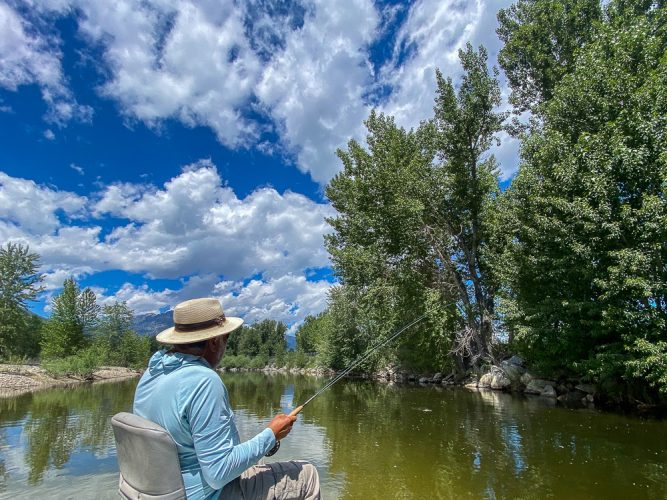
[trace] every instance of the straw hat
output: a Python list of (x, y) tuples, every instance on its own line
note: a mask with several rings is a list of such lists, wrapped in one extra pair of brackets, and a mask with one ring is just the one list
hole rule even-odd
[(243, 319), (235, 317), (226, 317), (219, 301), (213, 298), (200, 298), (179, 303), (173, 310), (174, 326), (159, 333), (156, 338), (159, 342), (167, 344), (184, 344), (202, 341), (232, 332), (243, 324)]

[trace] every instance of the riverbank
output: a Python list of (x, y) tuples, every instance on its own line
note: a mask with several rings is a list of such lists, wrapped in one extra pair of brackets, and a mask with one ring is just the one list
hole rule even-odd
[(94, 371), (91, 377), (86, 377), (71, 375), (55, 377), (39, 366), (33, 365), (0, 364), (0, 398), (16, 396), (22, 394), (49, 388), (68, 385), (121, 379), (141, 376), (141, 371), (123, 367), (104, 366)]
[[(523, 359), (517, 355), (496, 364), (488, 366), (481, 372), (474, 374), (413, 373), (394, 366), (389, 366), (377, 372), (355, 372), (346, 376), (350, 378), (372, 379), (382, 383), (395, 384), (417, 384), (422, 386), (435, 385), (463, 387), (468, 390), (482, 392), (486, 391), (511, 393), (517, 395), (552, 400), (554, 404), (569, 408), (595, 409), (614, 412), (628, 413), (639, 416), (667, 417), (667, 404), (651, 404), (629, 397), (620, 391), (621, 383), (616, 387), (604, 389), (583, 379), (566, 377), (555, 379), (541, 376), (527, 368)], [(243, 367), (227, 368), (223, 367), (218, 370), (223, 372), (248, 372), (279, 373), (331, 377), (337, 375), (336, 371), (320, 367), (279, 367), (274, 364), (260, 368), (247, 368)]]

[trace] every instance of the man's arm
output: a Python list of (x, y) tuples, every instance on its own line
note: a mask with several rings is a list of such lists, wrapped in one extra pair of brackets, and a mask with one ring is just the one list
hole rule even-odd
[(222, 383), (216, 376), (208, 377), (199, 384), (192, 396), (188, 417), (196, 453), (205, 480), (213, 489), (221, 489), (224, 485), (237, 477), (245, 470), (256, 463), (274, 446), (277, 435), (281, 438), (288, 433), (295, 417), (282, 416), (274, 418), (267, 428), (248, 441), (234, 445), (232, 436), (234, 423), (230, 421), (232, 415)]

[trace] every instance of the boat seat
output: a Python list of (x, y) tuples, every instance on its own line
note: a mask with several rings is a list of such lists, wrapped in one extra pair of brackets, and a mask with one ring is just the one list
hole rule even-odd
[(120, 469), (119, 492), (121, 498), (129, 500), (178, 500), (186, 498), (178, 457), (176, 445), (168, 432), (160, 426), (146, 419), (127, 412), (122, 412), (112, 416), (111, 423), (116, 441), (117, 457)]

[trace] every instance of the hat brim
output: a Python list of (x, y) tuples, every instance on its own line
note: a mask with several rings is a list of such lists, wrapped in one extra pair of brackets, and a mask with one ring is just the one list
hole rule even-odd
[(176, 331), (174, 327), (168, 328), (159, 333), (156, 337), (157, 341), (164, 344), (185, 344), (203, 341), (223, 335), (228, 334), (239, 328), (243, 324), (244, 320), (237, 317), (226, 317), (225, 322), (221, 325), (217, 325), (209, 328), (188, 332), (182, 332)]

